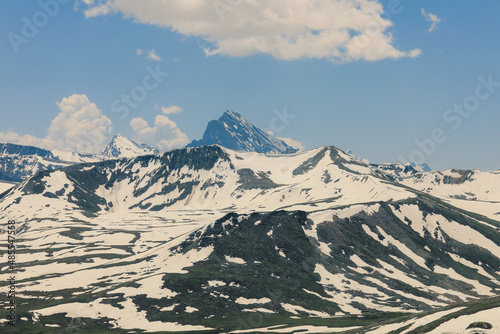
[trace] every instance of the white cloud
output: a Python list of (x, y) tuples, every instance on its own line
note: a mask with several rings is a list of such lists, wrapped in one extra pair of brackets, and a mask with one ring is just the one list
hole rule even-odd
[(427, 32), (431, 32), (435, 30), (437, 26), (437, 24), (441, 22), (441, 19), (437, 17), (437, 15), (429, 13), (427, 13), (422, 7), (421, 12), (426, 21), (432, 22), (431, 23), (431, 25), (427, 31)]
[(89, 8), (84, 11), (84, 14), (86, 18), (90, 18), (109, 14), (111, 11), (110, 7), (106, 4), (94, 4), (94, 1), (88, 1), (84, 0), (84, 2)]
[(137, 49), (136, 52), (136, 54), (140, 56), (144, 54), (146, 54), (146, 58), (153, 61), (158, 61), (158, 62), (162, 60), (162, 58), (158, 55), (154, 49), (147, 51), (149, 50), (145, 50)]
[(139, 142), (145, 143), (151, 146), (156, 146), (163, 150), (168, 150), (183, 147), (189, 143), (188, 137), (178, 127), (176, 123), (169, 119), (166, 115), (175, 114), (183, 110), (177, 106), (161, 107), (163, 115), (157, 115), (155, 119), (154, 126), (149, 126), (148, 122), (141, 118), (135, 118), (131, 120), (130, 125), (134, 134), (133, 139)]
[(10, 129), (7, 133), (0, 132), (0, 141), (15, 143), (23, 145), (30, 145), (50, 149), (56, 149), (74, 151), (86, 153), (96, 153), (100, 151), (109, 143), (112, 132), (112, 121), (102, 114), (101, 110), (93, 103), (91, 103), (86, 95), (74, 94), (57, 102), (60, 112), (52, 121), (47, 131), (47, 135), (43, 138), (39, 138), (29, 135), (22, 135)]
[(262, 0), (233, 1), (225, 0), (206, 1), (202, 0), (145, 0), (141, 1), (127, 0), (104, 0), (98, 4), (88, 5), (84, 15), (88, 17), (108, 14), (112, 12), (121, 13), (127, 18), (133, 18), (136, 22), (169, 28), (185, 36), (194, 36), (203, 39), (206, 43), (203, 48), (207, 56), (224, 55), (235, 57), (243, 57), (258, 54), (268, 54), (279, 60), (290, 60), (306, 58), (317, 59), (329, 59), (335, 62), (345, 62), (361, 60), (374, 61), (389, 58), (416, 57), (422, 53), (418, 48), (407, 52), (399, 50), (393, 46), (393, 38), (388, 30), (393, 24), (390, 20), (383, 18), (384, 8), (378, 0), (276, 0), (272, 1)]
[(305, 146), (300, 141), (294, 140), (290, 138), (284, 138), (276, 137), (276, 138), (281, 140), (285, 142), (285, 143), (293, 148), (300, 150), (298, 151), (303, 151), (305, 150)]
[(154, 61), (161, 61), (162, 59), (156, 52), (153, 48), (152, 50), (148, 51), (148, 55), (147, 58)]
[(183, 111), (181, 107), (174, 105), (172, 105), (168, 107), (161, 107), (162, 113), (165, 115), (175, 114), (179, 113)]
[(41, 139), (38, 138), (30, 135), (22, 135), (16, 132), (11, 129), (10, 129), (6, 132), (0, 132), (0, 142), (11, 143), (30, 146), (35, 146), (45, 148), (49, 148), (41, 144)]

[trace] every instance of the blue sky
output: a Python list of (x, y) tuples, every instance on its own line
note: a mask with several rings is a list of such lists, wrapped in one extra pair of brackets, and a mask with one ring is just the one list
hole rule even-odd
[[(227, 109), (234, 110), (259, 127), (272, 130), (276, 136), (299, 141), (306, 149), (333, 145), (374, 162), (400, 162), (408, 160), (428, 163), (433, 169), (462, 168), (500, 170), (500, 47), (500, 2), (492, 0), (478, 2), (462, 1), (359, 0), (355, 1), (323, 0), (291, 1), (201, 0), (174, 0), (165, 3), (159, 0), (72, 1), (62, 0), (23, 1), (8, 0), (0, 2), (0, 91), (1, 105), (0, 140), (63, 149), (99, 151), (115, 132), (167, 150), (201, 137), (208, 121), (218, 118)], [(122, 98), (131, 95), (130, 105)]]

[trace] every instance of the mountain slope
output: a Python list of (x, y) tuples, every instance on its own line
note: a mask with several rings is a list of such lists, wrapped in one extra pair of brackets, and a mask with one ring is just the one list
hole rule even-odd
[[(96, 212), (108, 212), (137, 209), (156, 211), (168, 209), (216, 209), (245, 211), (274, 210), (281, 208), (310, 210), (316, 208), (367, 202), (397, 200), (416, 196), (413, 192), (385, 179), (383, 175), (334, 147), (327, 147), (286, 156), (238, 152), (215, 146), (205, 146), (167, 152), (160, 156), (153, 155), (121, 160), (105, 161), (100, 163), (76, 165), (61, 170), (42, 172), (13, 190), (4, 203), (14, 200), (9, 206), (9, 210), (24, 210), (27, 215), (35, 212), (65, 207)], [(6, 204), (0, 204), (1, 209)]]
[(498, 186), (500, 183), (500, 171), (464, 170), (459, 170), (453, 169), (444, 171), (432, 172), (412, 172), (405, 175), (401, 174), (396, 176), (392, 179), (402, 185), (404, 185), (439, 198), (444, 201), (462, 209), (480, 214), (494, 220), (500, 219), (500, 192)]
[(249, 122), (240, 115), (232, 111), (226, 111), (218, 120), (214, 120), (209, 122), (201, 140), (195, 140), (186, 146), (189, 147), (195, 147), (207, 145), (212, 145), (216, 144), (233, 150), (242, 151), (264, 153), (293, 153), (298, 150), (290, 146), (283, 141), (266, 133)]
[[(19, 252), (16, 256), (17, 284), (21, 292), (17, 298), (19, 321), (30, 329), (57, 325), (66, 330), (78, 318), (82, 329), (164, 331), (201, 331), (224, 332), (281, 326), (311, 326), (312, 330), (337, 332), (344, 330), (360, 331), (406, 313), (413, 314), (500, 294), (500, 222), (460, 209), (429, 193), (398, 183), (397, 178), (334, 147), (327, 147), (286, 155), (234, 151), (216, 145), (169, 151), (163, 154), (69, 166), (58, 170), (41, 172), (17, 186), (0, 199), (0, 221), (15, 220)], [(6, 292), (9, 285), (0, 281), (0, 292)], [(395, 329), (414, 325), (397, 322)]]
[(424, 192), (432, 194), (436, 196), (474, 201), (498, 201), (500, 198), (500, 190), (497, 186), (500, 181), (500, 171), (493, 172), (476, 170), (462, 170), (452, 169), (450, 170), (436, 172), (418, 173), (408, 177), (401, 178), (398, 182)]
[(160, 150), (157, 148), (152, 148), (144, 144), (139, 144), (121, 135), (117, 134), (113, 138), (109, 145), (101, 152), (101, 156), (108, 158), (129, 158), (143, 155), (154, 154), (159, 154)]
[[(16, 267), (24, 269), (17, 274), (17, 283), (22, 292), (18, 297), (18, 313), (36, 326), (57, 325), (68, 329), (77, 317), (83, 328), (98, 325), (102, 328), (141, 329), (147, 331), (215, 330), (225, 332), (233, 330), (288, 325), (328, 326), (336, 331), (378, 323), (403, 312), (414, 313), (500, 293), (500, 257), (499, 232), (487, 224), (457, 213), (451, 208), (424, 197), (387, 204), (383, 202), (306, 212), (297, 211), (242, 214), (228, 213), (217, 220), (218, 210), (169, 210), (161, 213), (125, 212), (89, 217), (72, 210), (58, 215), (18, 221), (18, 247), (24, 250), (17, 255)], [(2, 292), (9, 287), (0, 282)], [(368, 318), (352, 316), (370, 314)]]
[(15, 186), (15, 183), (3, 181), (0, 181), (0, 197), (1, 195), (1, 194), (9, 190)]
[(426, 333), (435, 334), (494, 334), (500, 332), (500, 320), (498, 317), (500, 310), (500, 297), (494, 297), (492, 298), (485, 298), (442, 308), (412, 316), (405, 316), (400, 319), (389, 321), (381, 325), (369, 326), (356, 332), (356, 334), (364, 333), (375, 334), (395, 333), (414, 334)]
[(54, 169), (69, 166), (70, 164), (59, 159), (50, 151), (41, 149), (36, 147), (11, 144), (0, 144), (0, 180), (14, 182), (19, 182), (35, 174), (41, 170)]
[(21, 182), (41, 171), (48, 170), (52, 170), (80, 163), (92, 163), (110, 159), (125, 158), (129, 158), (142, 155), (153, 154), (158, 154), (161, 152), (156, 148), (151, 148), (145, 144), (140, 145), (121, 135), (115, 135), (109, 145), (99, 154), (87, 154), (58, 150), (46, 150), (35, 147), (12, 144), (0, 144), (0, 180), (12, 182)]

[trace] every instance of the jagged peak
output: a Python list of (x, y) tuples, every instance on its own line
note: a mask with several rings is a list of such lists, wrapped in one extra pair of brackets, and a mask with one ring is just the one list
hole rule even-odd
[(228, 111), (225, 111), (223, 115), (220, 117), (223, 118), (224, 116), (233, 118), (237, 119), (241, 119), (243, 118), (240, 114), (235, 112), (231, 110), (226, 110)]
[(235, 150), (252, 152), (267, 153), (295, 153), (297, 150), (287, 144), (282, 140), (268, 134), (251, 123), (239, 114), (231, 110), (227, 110), (218, 120), (213, 120), (209, 122), (201, 140), (194, 140), (187, 146), (189, 147), (218, 144), (224, 147)]
[(132, 140), (120, 134), (115, 134), (110, 143), (101, 153), (101, 155), (111, 158), (133, 157), (135, 156), (149, 154), (156, 154), (160, 153), (159, 149), (150, 147), (145, 144), (139, 144)]
[(118, 140), (125, 140), (133, 142), (133, 140), (129, 139), (126, 137), (118, 133), (114, 135), (112, 139), (112, 142)]

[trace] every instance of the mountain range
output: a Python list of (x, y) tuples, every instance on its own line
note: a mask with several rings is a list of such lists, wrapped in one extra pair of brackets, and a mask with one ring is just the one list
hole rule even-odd
[[(285, 154), (252, 152), (250, 148), (263, 146), (248, 134), (249, 125), (242, 121), (227, 134), (242, 128), (246, 134), (232, 137), (242, 149), (234, 150), (220, 144), (185, 148), (162, 153), (82, 163), (39, 172), (0, 195), (0, 221), (15, 221), (18, 251), (16, 256), (17, 328), (22, 332), (58, 333), (65, 330), (131, 332), (257, 332), (428, 333), (498, 333), (500, 325), (497, 315), (500, 310), (500, 173), (475, 170), (424, 171), (416, 166), (396, 164), (371, 164), (333, 146)], [(228, 111), (218, 122), (229, 125), (241, 116)], [(0, 283), (1, 292), (7, 292), (8, 284)], [(2, 228), (2, 236), (7, 234), (6, 223)], [(37, 152), (53, 159), (49, 152)], [(109, 152), (135, 152), (121, 149)]]
[[(109, 145), (98, 154), (87, 154), (53, 149), (49, 150), (35, 147), (6, 143), (0, 145), (0, 181), (15, 182), (20, 182), (34, 175), (40, 171), (60, 168), (79, 163), (94, 162), (122, 158), (129, 158), (151, 154), (158, 154), (162, 152), (157, 148), (152, 148), (145, 144), (139, 144), (117, 133), (112, 139)], [(210, 121), (201, 141), (193, 141), (186, 147), (192, 147), (216, 144), (231, 149), (243, 151), (265, 153), (293, 153), (297, 151), (282, 140), (269, 135), (249, 122), (240, 115), (231, 111), (226, 111), (218, 120)]]
[(3, 144), (0, 143), (0, 181), (16, 182), (20, 182), (34, 175), (39, 171), (50, 170), (69, 166), (75, 164), (90, 162), (95, 162), (120, 158), (127, 158), (149, 154), (158, 154), (162, 152), (159, 149), (150, 147), (144, 144), (138, 144), (131, 140), (118, 134), (113, 137), (113, 138), (108, 146), (99, 154), (87, 154), (53, 149), (52, 151), (31, 146), (26, 146), (7, 143)]

